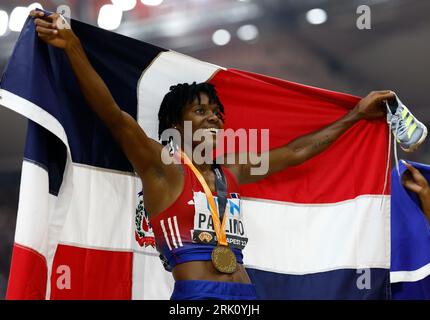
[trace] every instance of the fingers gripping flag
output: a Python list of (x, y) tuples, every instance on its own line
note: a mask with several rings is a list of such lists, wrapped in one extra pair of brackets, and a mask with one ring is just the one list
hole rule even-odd
[[(140, 180), (104, 125), (85, 102), (64, 52), (46, 45), (37, 38), (33, 23), (27, 20), (1, 81), (0, 104), (29, 118), (27, 140), (23, 165), (18, 215), (7, 299), (169, 299), (173, 286), (171, 274), (164, 270), (154, 247), (154, 241), (143, 206)], [(358, 122), (326, 151), (302, 165), (285, 170), (258, 183), (244, 186), (242, 190), (242, 203), (249, 242), (244, 251), (245, 264), (261, 299), (367, 299), (388, 297), (390, 252), (389, 205), (388, 190), (383, 195), (388, 146), (388, 132), (384, 121)], [(210, 82), (214, 84), (226, 109), (226, 128), (270, 129), (270, 148), (278, 147), (301, 135), (314, 131), (340, 118), (356, 105), (360, 98), (233, 69), (226, 69), (72, 20), (72, 27), (80, 39), (93, 66), (105, 81), (119, 106), (136, 120), (150, 137), (157, 139), (158, 111), (161, 101), (171, 85), (186, 82)]]

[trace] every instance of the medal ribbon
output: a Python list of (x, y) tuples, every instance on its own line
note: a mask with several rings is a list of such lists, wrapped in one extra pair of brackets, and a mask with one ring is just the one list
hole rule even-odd
[(181, 149), (181, 157), (186, 165), (188, 165), (194, 173), (201, 184), (204, 190), (207, 197), (210, 209), (216, 235), (219, 244), (224, 246), (228, 246), (226, 235), (225, 227), (226, 223), (226, 214), (224, 214), (221, 226), (220, 225), (220, 220), (214, 198), (211, 191), (204, 178), (185, 153)]

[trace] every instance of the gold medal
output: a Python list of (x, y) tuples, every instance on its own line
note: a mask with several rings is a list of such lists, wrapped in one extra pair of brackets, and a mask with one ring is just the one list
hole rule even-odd
[(237, 269), (237, 261), (235, 255), (228, 245), (225, 228), (227, 214), (224, 214), (222, 224), (220, 221), (219, 215), (217, 211), (217, 207), (210, 189), (203, 177), (187, 156), (181, 150), (181, 157), (184, 161), (192, 170), (201, 184), (206, 194), (210, 209), (218, 244), (213, 250), (211, 255), (211, 259), (214, 267), (220, 272), (229, 274), (234, 273)]
[(237, 269), (237, 264), (236, 257), (232, 250), (227, 246), (222, 245), (218, 245), (213, 249), (211, 257), (212, 262), (215, 268), (220, 272), (229, 274), (234, 273)]

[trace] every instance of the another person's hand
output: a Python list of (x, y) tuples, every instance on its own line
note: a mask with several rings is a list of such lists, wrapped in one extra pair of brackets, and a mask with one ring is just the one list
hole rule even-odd
[(430, 190), (428, 182), (418, 169), (415, 168), (410, 164), (406, 162), (403, 162), (408, 169), (402, 176), (402, 182), (405, 187), (409, 190), (416, 193), (418, 196), (423, 197), (430, 195)]
[(60, 15), (56, 13), (47, 16), (44, 12), (33, 10), (30, 14), (31, 17), (34, 17), (34, 21), (39, 38), (48, 44), (58, 48), (65, 49), (75, 41), (78, 40), (65, 18)]
[(374, 91), (368, 94), (365, 98), (361, 99), (353, 111), (362, 119), (370, 120), (384, 117), (386, 114), (386, 109), (384, 103), (385, 100), (391, 99), (395, 96), (394, 92), (389, 90), (383, 91)]
[(415, 168), (410, 164), (404, 161), (403, 162), (409, 171), (405, 171), (402, 177), (402, 182), (405, 187), (409, 190), (416, 193), (419, 198), (421, 203), (422, 209), (426, 215), (430, 224), (430, 188), (428, 182), (418, 169)]

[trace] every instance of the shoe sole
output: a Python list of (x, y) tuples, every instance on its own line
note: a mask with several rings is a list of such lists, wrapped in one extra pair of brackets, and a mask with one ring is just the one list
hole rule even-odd
[(422, 137), (420, 138), (418, 142), (412, 145), (408, 148), (407, 149), (403, 148), (400, 144), (401, 149), (406, 152), (409, 153), (411, 153), (417, 150), (419, 147), (424, 141), (426, 137), (428, 132), (427, 127), (417, 120), (416, 121), (417, 123), (423, 126), (423, 128), (424, 128)]

